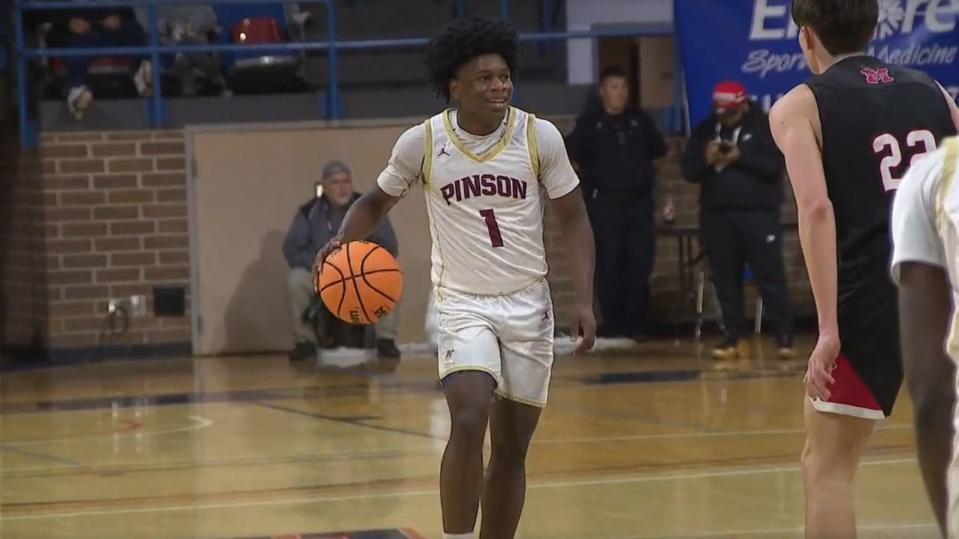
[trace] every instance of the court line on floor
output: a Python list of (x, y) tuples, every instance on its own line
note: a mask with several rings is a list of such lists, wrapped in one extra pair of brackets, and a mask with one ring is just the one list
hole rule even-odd
[[(602, 539), (727, 539), (731, 536), (752, 535), (766, 535), (772, 533), (802, 533), (805, 529), (801, 526), (791, 528), (778, 528), (729, 530), (693, 535), (686, 533), (682, 534), (650, 535), (646, 534), (622, 536), (608, 536)], [(938, 525), (934, 523), (907, 523), (903, 524), (881, 524), (857, 525), (858, 530), (880, 531), (885, 530), (902, 530), (937, 529)]]
[[(370, 460), (396, 458), (410, 458), (430, 456), (443, 453), (441, 448), (419, 448), (406, 452), (388, 451), (345, 451), (322, 454), (295, 454), (274, 456), (280, 461), (270, 460), (255, 460), (251, 457), (218, 459), (208, 462), (199, 462), (194, 459), (185, 459), (138, 462), (139, 468), (131, 468), (130, 472), (147, 472), (156, 471), (149, 467), (158, 464), (175, 466), (194, 463), (196, 467), (246, 465), (252, 466), (286, 464), (288, 459), (304, 458), (317, 462), (340, 460)], [(802, 434), (804, 429), (771, 429), (769, 430), (756, 430), (637, 435), (625, 435), (621, 436), (546, 439), (540, 440), (534, 439), (531, 444), (538, 445), (573, 443), (594, 443), (615, 441), (708, 438), (794, 434)], [(912, 426), (907, 425), (877, 426), (876, 431), (912, 430)], [(12, 472), (25, 473), (57, 469), (48, 467), (40, 468), (18, 468), (7, 470)], [(373, 428), (372, 426), (347, 420), (339, 420), (352, 425)], [(303, 412), (311, 418), (335, 420), (335, 418), (327, 418)], [(188, 429), (177, 429), (150, 434), (165, 434)], [(190, 418), (207, 421), (212, 425), (213, 421), (196, 416)], [(413, 432), (404, 432), (386, 428), (391, 432), (413, 434)], [(96, 465), (87, 467), (96, 472), (98, 468)], [(483, 447), (487, 450), (491, 447), (487, 444)]]
[[(147, 508), (101, 510), (56, 513), (49, 513), (5, 516), (0, 513), (0, 521), (10, 521), (129, 514), (135, 514), (257, 507), (292, 505), (325, 502), (337, 502), (399, 497), (432, 496), (438, 495), (438, 489), (418, 490), (333, 496), (320, 496), (282, 500), (267, 500), (243, 502), (231, 502)], [(611, 485), (652, 482), (659, 481), (703, 479), (714, 477), (727, 477), (799, 471), (799, 466), (776, 467), (744, 468), (728, 470), (717, 469), (703, 472), (594, 479), (540, 483), (533, 483), (528, 486), (529, 490)], [(864, 461), (860, 466), (873, 466), (915, 463), (916, 458), (901, 458)]]
[(76, 461), (44, 453), (20, 449), (9, 444), (0, 444), (0, 451), (7, 451), (39, 459), (66, 465), (73, 467), (78, 467), (83, 465)]
[(433, 440), (447, 441), (447, 436), (437, 436), (432, 434), (406, 429), (377, 425), (373, 425), (354, 419), (340, 418), (301, 410), (284, 406), (267, 403), (260, 401), (254, 401), (249, 404), (254, 404), (266, 408), (293, 414), (355, 426), (393, 433), (410, 435)]
[[(290, 386), (256, 389), (237, 390), (199, 391), (151, 394), (117, 397), (76, 398), (47, 401), (27, 401), (6, 403), (0, 417), (21, 414), (48, 413), (52, 411), (71, 411), (105, 409), (119, 404), (125, 408), (135, 401), (149, 400), (151, 406), (162, 406), (184, 404), (205, 404), (247, 402), (267, 400), (284, 400), (294, 398), (311, 398), (321, 394), (329, 396), (353, 396), (365, 394), (369, 383), (347, 383), (343, 385), (321, 386)], [(764, 371), (744, 371), (740, 375), (718, 379), (703, 378), (678, 382), (664, 381), (625, 382), (616, 385), (676, 383), (693, 383), (697, 384), (799, 376), (802, 372)], [(439, 393), (435, 381), (431, 380), (398, 380), (382, 384), (383, 391), (391, 395), (424, 394)], [(602, 385), (591, 384), (581, 376), (556, 375), (553, 379), (564, 382), (558, 388), (603, 389)], [(700, 367), (688, 369), (703, 374), (722, 372)], [(640, 370), (627, 372), (652, 372)]]
[[(533, 440), (531, 444), (591, 443), (613, 441), (622, 441), (656, 439), (712, 438), (736, 436), (756, 436), (790, 434), (803, 434), (805, 429), (772, 429), (766, 430), (720, 431), (666, 434), (643, 434), (599, 437), (563, 438)], [(912, 425), (892, 425), (876, 427), (876, 431), (911, 430)]]
[(196, 415), (191, 415), (187, 417), (195, 423), (187, 426), (154, 431), (140, 431), (130, 430), (118, 431), (74, 437), (56, 438), (41, 440), (33, 440), (18, 442), (16, 441), (3, 444), (7, 446), (16, 447), (83, 440), (100, 439), (114, 437), (129, 437), (135, 435), (142, 437), (150, 437), (169, 434), (203, 429), (213, 425), (215, 421)]
[[(378, 460), (412, 458), (433, 458), (442, 453), (442, 449), (427, 448), (407, 451), (345, 451), (321, 454), (309, 453), (300, 453), (273, 455), (269, 457), (249, 456), (208, 460), (186, 459), (168, 459), (139, 461), (134, 465), (122, 467), (124, 473), (151, 473), (175, 470), (206, 469), (236, 466), (246, 466), (253, 467), (323, 463), (342, 461)], [(15, 468), (4, 468), (4, 474), (18, 474), (17, 478), (28, 478), (39, 477), (26, 474), (41, 472), (58, 472), (71, 467), (45, 466), (47, 467)], [(85, 471), (92, 474), (109, 473), (116, 469), (116, 465), (111, 464), (101, 465), (83, 465)], [(52, 474), (41, 474), (46, 477)]]

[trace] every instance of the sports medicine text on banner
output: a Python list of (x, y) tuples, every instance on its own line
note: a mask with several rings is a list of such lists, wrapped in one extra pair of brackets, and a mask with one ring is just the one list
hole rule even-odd
[[(798, 29), (790, 16), (791, 2), (786, 0), (675, 0), (675, 16), (682, 57), (691, 125), (695, 125), (710, 114), (712, 88), (719, 81), (732, 79), (744, 83), (751, 94), (767, 110), (774, 100), (811, 76), (798, 43)], [(940, 81), (955, 98), (959, 93), (959, 0), (878, 0), (880, 9), (879, 24), (874, 38), (866, 52), (888, 63), (921, 69)]]

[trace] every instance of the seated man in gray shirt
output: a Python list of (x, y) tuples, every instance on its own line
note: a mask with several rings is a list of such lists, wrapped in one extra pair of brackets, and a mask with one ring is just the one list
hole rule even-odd
[[(322, 195), (311, 200), (299, 208), (288, 231), (283, 247), (284, 256), (290, 268), (288, 287), (293, 318), (294, 349), (289, 356), (294, 361), (316, 356), (318, 345), (325, 345), (328, 336), (326, 332), (331, 323), (338, 322), (318, 299), (315, 293), (312, 268), (317, 251), (335, 235), (348, 209), (361, 195), (353, 190), (351, 172), (346, 165), (338, 161), (332, 161), (324, 166), (322, 173)], [(382, 357), (396, 358), (400, 355), (394, 343), (397, 317), (395, 311), (376, 322), (377, 353)], [(368, 240), (382, 246), (394, 256), (398, 256), (398, 245), (395, 233), (388, 219), (384, 219), (381, 225)], [(318, 305), (316, 331), (307, 320), (305, 314), (316, 298)]]

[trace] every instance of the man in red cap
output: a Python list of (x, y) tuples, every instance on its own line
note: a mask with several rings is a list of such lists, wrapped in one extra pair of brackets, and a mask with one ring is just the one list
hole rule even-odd
[(792, 315), (782, 256), (782, 228), (780, 222), (780, 208), (782, 200), (783, 159), (771, 136), (766, 115), (758, 106), (747, 98), (746, 88), (740, 82), (724, 81), (716, 85), (713, 94), (714, 114), (697, 126), (690, 139), (682, 161), (682, 173), (687, 181), (700, 184), (700, 224), (723, 317), (725, 340), (711, 352), (715, 359), (733, 359), (739, 356), (739, 341), (745, 330), (743, 279), (747, 264), (762, 295), (769, 318), (775, 325), (780, 357), (792, 357)]

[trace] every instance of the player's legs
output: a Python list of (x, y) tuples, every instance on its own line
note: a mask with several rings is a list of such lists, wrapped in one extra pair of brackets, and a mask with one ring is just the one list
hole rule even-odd
[(524, 506), (526, 487), (526, 454), (541, 413), (540, 408), (500, 397), (493, 401), (490, 425), (492, 450), (487, 470), (482, 500), (483, 514), (480, 539), (496, 539), (513, 538)]
[(436, 294), (438, 337), (438, 372), (443, 384), (451, 419), (451, 433), (442, 461), (440, 475), (440, 488), (444, 530), (448, 534), (466, 534), (474, 531), (483, 481), (483, 447), (493, 393), (502, 382), (501, 355), (491, 316), (497, 307), (496, 299), (449, 291)]
[(547, 400), (553, 357), (553, 343), (554, 323), (550, 291), (547, 282), (543, 280), (509, 296), (498, 298), (498, 312), (502, 315), (498, 321), (497, 326), (502, 358), (502, 381), (496, 392), (498, 396), (493, 405), (490, 424), (492, 449), (483, 497), (483, 523), (480, 537), (484, 539), (508, 539), (513, 537), (523, 509), (526, 488), (525, 469), (526, 455), (542, 409)]
[(807, 539), (847, 539), (856, 537), (856, 530), (853, 500), (853, 482), (858, 464), (875, 425), (874, 420), (817, 411), (810, 399), (804, 398), (804, 420), (806, 432), (806, 439), (801, 458), (801, 465), (806, 507), (805, 518)]
[(443, 382), (451, 419), (451, 434), (442, 459), (440, 474), (440, 492), (444, 531), (449, 534), (461, 534), (470, 533), (474, 530), (483, 482), (483, 447), (493, 393), (496, 383), (487, 372), (467, 370), (453, 373), (446, 377)]

